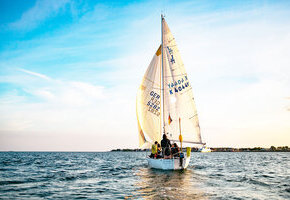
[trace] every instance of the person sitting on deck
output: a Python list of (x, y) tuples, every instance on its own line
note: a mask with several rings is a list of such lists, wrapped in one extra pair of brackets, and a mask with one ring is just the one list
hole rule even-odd
[(152, 146), (151, 151), (151, 155), (148, 157), (152, 158), (156, 158), (157, 156), (157, 152), (158, 154), (157, 150), (157, 146), (158, 142), (156, 140), (155, 142)]
[(175, 142), (172, 146), (171, 150), (173, 157), (179, 157), (180, 150), (176, 143)]
[(161, 155), (162, 152), (160, 144), (158, 142), (157, 147), (157, 157), (155, 158), (162, 158), (162, 153)]
[(170, 141), (164, 133), (163, 135), (163, 139), (161, 140), (161, 144), (163, 155), (165, 159), (170, 159), (171, 157), (170, 147), (171, 147)]

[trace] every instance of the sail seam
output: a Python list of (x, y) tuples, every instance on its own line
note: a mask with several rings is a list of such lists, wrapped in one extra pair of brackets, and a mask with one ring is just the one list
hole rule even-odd
[(151, 80), (146, 77), (144, 77), (146, 80), (154, 84), (157, 83)]
[(181, 74), (169, 76), (163, 76), (166, 77), (175, 77), (187, 75), (187, 73), (183, 73), (185, 74)]
[(196, 114), (189, 118), (190, 119), (195, 118), (193, 117), (198, 116), (197, 112)]

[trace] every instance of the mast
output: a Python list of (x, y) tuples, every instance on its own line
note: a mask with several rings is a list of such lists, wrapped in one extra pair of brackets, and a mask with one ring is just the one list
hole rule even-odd
[(161, 99), (162, 103), (161, 114), (161, 121), (160, 119), (161, 126), (160, 124), (161, 129), (160, 133), (161, 135), (161, 139), (162, 137), (162, 132), (165, 133), (164, 116), (164, 79), (163, 81), (164, 77), (163, 75), (164, 73), (164, 64), (163, 59), (164, 61), (163, 56), (164, 56), (163, 49), (164, 49), (163, 46), (163, 23), (164, 17), (162, 13), (161, 16), (161, 48), (162, 46), (161, 51), (162, 56), (161, 59), (161, 71), (160, 80), (162, 84), (161, 85)]

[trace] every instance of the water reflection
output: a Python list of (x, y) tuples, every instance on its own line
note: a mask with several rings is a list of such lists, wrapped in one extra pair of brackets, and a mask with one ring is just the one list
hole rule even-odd
[(203, 199), (207, 199), (202, 191), (197, 187), (198, 181), (193, 179), (195, 179), (194, 175), (194, 171), (192, 169), (188, 169), (181, 171), (166, 171), (147, 168), (144, 168), (139, 170), (136, 174), (139, 178), (139, 182), (136, 185), (138, 189), (136, 196), (146, 199)]

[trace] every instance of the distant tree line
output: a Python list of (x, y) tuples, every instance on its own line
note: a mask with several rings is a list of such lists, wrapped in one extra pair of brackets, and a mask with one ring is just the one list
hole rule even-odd
[[(290, 148), (287, 146), (282, 146), (278, 147), (272, 146), (269, 148), (256, 147), (252, 148), (239, 148), (221, 147), (210, 147), (210, 149), (214, 152), (290, 152)], [(116, 152), (114, 151), (131, 152), (149, 151), (151, 150), (146, 149), (114, 149), (111, 151)], [(194, 152), (198, 152), (199, 150), (199, 148), (192, 148), (191, 151)], [(183, 150), (185, 151), (186, 149), (184, 148)]]
[(288, 146), (284, 146), (278, 147), (272, 146), (269, 148), (256, 147), (252, 148), (212, 148), (211, 147), (212, 151), (221, 152), (277, 152), (290, 152), (290, 148)]

